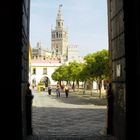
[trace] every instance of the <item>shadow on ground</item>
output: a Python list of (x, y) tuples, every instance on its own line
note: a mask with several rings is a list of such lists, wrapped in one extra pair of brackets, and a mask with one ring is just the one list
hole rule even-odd
[(98, 105), (101, 106), (107, 105), (107, 99), (105, 98), (99, 98), (94, 96), (88, 95), (79, 94), (73, 93), (69, 93), (69, 97), (67, 98), (65, 98), (65, 94), (63, 93), (61, 93), (61, 97), (60, 98), (56, 98), (56, 97), (55, 95), (51, 96), (51, 98), (55, 98), (60, 102), (71, 104), (82, 105), (92, 105), (90, 104), (94, 105)]

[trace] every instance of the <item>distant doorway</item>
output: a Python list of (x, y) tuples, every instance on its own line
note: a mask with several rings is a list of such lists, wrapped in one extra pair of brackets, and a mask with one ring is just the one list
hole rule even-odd
[[(41, 120), (37, 122), (37, 121), (33, 123), (36, 130), (36, 135), (38, 131), (38, 136), (42, 134), (44, 136), (48, 134), (48, 138), (61, 137), (62, 139), (69, 138), (69, 136), (72, 138), (79, 137), (88, 136), (88, 132), (89, 133), (89, 137), (96, 138), (96, 134), (98, 138), (103, 136), (100, 135), (104, 135), (106, 130), (105, 130), (107, 126), (106, 127), (107, 116), (106, 112), (107, 110), (107, 106), (106, 99), (99, 99), (99, 100), (93, 97), (89, 97), (92, 95), (81, 95), (81, 93), (77, 96), (76, 94), (72, 93), (71, 92), (69, 98), (66, 102), (65, 97), (63, 91), (60, 92), (62, 92), (61, 97), (60, 99), (56, 99), (55, 94), (55, 92), (53, 92), (51, 97), (43, 96), (45, 95), (41, 96), (40, 94), (36, 94), (37, 96), (35, 97), (37, 102), (36, 103), (33, 107), (34, 114), (33, 115), (34, 121), (39, 119), (40, 118)], [(40, 80), (40, 82), (44, 82), (47, 88), (50, 83), (50, 79), (46, 76), (43, 76)], [(84, 40), (88, 39), (93, 35), (91, 34), (87, 35), (84, 31), (81, 35), (85, 36)], [(86, 29), (84, 23), (84, 22), (89, 20), (84, 20), (83, 16), (82, 15), (83, 22), (79, 25), (84, 25), (83, 29), (80, 30)], [(56, 34), (53, 35), (54, 38), (58, 37), (58, 42), (62, 35), (59, 36)], [(92, 45), (94, 49), (94, 42), (89, 40), (88, 43), (91, 42), (91, 47)], [(70, 25), (74, 23), (72, 19)], [(78, 4), (77, 9), (79, 9), (80, 8)], [(85, 45), (84, 49), (88, 46), (86, 45)], [(94, 136), (91, 135), (95, 132)], [(86, 5), (85, 7), (84, 11), (86, 9)], [(44, 106), (42, 107), (37, 107), (39, 106)], [(107, 20), (104, 16), (105, 20)], [(106, 42), (108, 41), (106, 38)], [(58, 47), (56, 44), (56, 48)], [(100, 31), (102, 27), (101, 26)], [(59, 18), (59, 13), (58, 16)], [(91, 24), (90, 22), (89, 25)], [(50, 105), (49, 103), (50, 100)], [(89, 109), (88, 107), (89, 104)]]
[(45, 83), (45, 85), (47, 88), (50, 83), (50, 81), (48, 77), (46, 76), (45, 76), (41, 78), (40, 81), (41, 82)]

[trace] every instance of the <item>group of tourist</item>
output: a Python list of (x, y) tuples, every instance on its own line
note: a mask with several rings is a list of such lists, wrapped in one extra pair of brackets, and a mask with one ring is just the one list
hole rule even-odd
[[(64, 86), (60, 87), (60, 85), (58, 83), (55, 90), (56, 96), (57, 98), (61, 96), (60, 95), (61, 89), (64, 90), (66, 98), (68, 98), (69, 92), (69, 86), (67, 84)], [(49, 85), (47, 88), (48, 94), (51, 95), (52, 89), (53, 88)]]

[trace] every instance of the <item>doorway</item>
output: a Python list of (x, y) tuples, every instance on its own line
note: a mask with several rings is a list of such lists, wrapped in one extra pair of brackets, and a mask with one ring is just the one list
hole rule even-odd
[[(83, 95), (82, 90), (78, 92), (78, 89), (76, 89), (75, 93), (71, 90), (70, 96), (68, 100), (65, 100), (65, 95), (63, 90), (61, 90), (61, 96), (58, 100), (55, 95), (55, 84), (52, 93), (52, 97), (42, 94), (36, 94), (35, 100), (33, 108), (34, 112), (33, 118), (35, 134), (42, 135), (45, 137), (49, 136), (52, 137), (65, 137), (63, 138), (70, 137), (76, 137), (76, 136), (80, 138), (85, 137), (102, 137), (100, 133), (104, 135), (106, 133), (107, 109), (107, 102), (106, 98), (98, 99), (98, 92), (94, 93), (91, 97), (90, 91), (85, 92), (85, 95)], [(33, 3), (30, 5), (35, 6), (36, 10), (37, 10), (36, 6), (41, 4), (43, 8), (47, 10), (51, 8), (53, 9), (50, 11), (57, 11), (53, 14), (54, 16), (53, 21), (48, 14), (45, 19), (43, 19), (44, 23), (38, 24), (36, 20), (37, 18), (33, 20), (37, 25), (42, 25), (46, 22), (44, 20), (48, 18), (47, 23), (50, 19), (54, 25), (56, 20), (56, 28), (51, 27), (50, 32), (52, 36), (48, 37), (52, 42), (47, 46), (51, 46), (53, 49), (53, 54), (55, 54), (55, 50), (57, 52), (57, 56), (62, 53), (61, 50), (61, 43), (57, 41), (63, 36), (67, 36), (67, 32), (60, 32), (61, 28), (65, 25), (66, 19), (74, 16), (80, 19), (80, 23), (73, 22), (73, 18), (68, 20), (67, 24), (74, 24), (76, 28), (74, 28), (75, 31), (71, 37), (77, 34), (74, 40), (80, 38), (81, 42), (84, 38), (88, 40), (86, 45), (85, 42), (83, 44), (89, 47), (94, 42), (100, 40), (99, 33), (101, 37), (102, 35), (97, 31), (96, 33), (92, 33), (91, 26), (89, 27), (87, 26), (92, 24), (96, 27), (98, 23), (102, 23), (99, 19), (103, 18), (105, 21), (104, 27), (100, 26), (100, 30), (105, 30), (106, 34), (106, 38), (104, 40), (102, 37), (102, 42), (105, 44), (95, 45), (96, 46), (107, 46), (100, 49), (108, 49), (108, 43), (107, 45), (108, 40), (107, 35), (108, 37), (107, 22), (107, 4), (105, 0), (103, 7), (100, 3), (100, 8), (96, 9), (97, 14), (94, 23), (91, 15), (90, 17), (88, 13), (95, 13), (90, 11), (94, 5), (91, 1), (87, 1), (93, 4), (88, 6), (87, 8), (84, 4), (80, 4), (80, 1), (78, 2), (73, 1), (63, 4), (58, 3), (58, 5), (51, 2), (50, 8), (46, 3), (46, 6), (43, 2), (37, 3)], [(61, 16), (65, 14), (63, 8), (67, 7), (66, 10), (67, 14), (72, 12), (74, 15), (63, 17), (64, 21), (62, 20), (58, 23), (59, 18), (63, 18)], [(78, 32), (84, 28), (88, 30), (91, 29), (88, 33), (84, 30), (81, 34), (82, 39), (79, 37), (80, 35), (75, 32)], [(75, 58), (77, 54), (76, 51), (77, 44), (70, 46), (75, 52)], [(88, 9), (87, 14), (89, 21), (84, 20), (85, 17), (81, 16), (86, 13)], [(88, 53), (92, 51), (95, 52), (97, 48), (93, 49), (92, 50), (92, 46), (87, 52)], [(40, 44), (39, 49), (43, 48), (43, 42), (42, 44), (42, 48)], [(83, 49), (87, 50), (86, 47), (82, 47), (81, 50)], [(72, 7), (72, 4), (75, 4), (75, 7)], [(80, 9), (78, 4), (82, 5)], [(100, 12), (101, 8), (105, 10)], [(47, 15), (44, 13), (44, 9), (42, 15)], [(96, 38), (96, 41), (93, 41), (94, 37)], [(42, 119), (37, 122), (38, 118)], [(35, 11), (31, 7), (31, 11)], [(39, 14), (42, 12), (39, 10)], [(78, 29), (78, 25), (81, 26)], [(37, 106), (43, 106), (42, 108)], [(92, 136), (92, 132), (94, 135), (96, 136)], [(34, 25), (31, 23), (32, 27)], [(38, 101), (41, 99), (43, 101)], [(36, 113), (38, 111), (41, 113)], [(37, 114), (39, 115), (37, 119)], [(81, 11), (83, 14), (80, 14)], [(89, 37), (86, 35), (89, 34)], [(33, 44), (36, 46), (36, 43)], [(40, 59), (40, 55), (38, 58)], [(50, 102), (50, 104), (46, 104)], [(55, 104), (59, 106), (55, 106)], [(32, 12), (31, 16), (32, 18)], [(41, 16), (40, 19), (41, 22)], [(39, 30), (38, 33), (39, 36)], [(42, 35), (42, 30), (41, 33)], [(45, 39), (46, 41), (46, 36)], [(88, 89), (88, 84), (87, 87)], [(56, 46), (56, 50), (55, 49)]]

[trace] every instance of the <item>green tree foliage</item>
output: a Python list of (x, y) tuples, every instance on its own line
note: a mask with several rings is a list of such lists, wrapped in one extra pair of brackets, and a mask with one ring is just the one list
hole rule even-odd
[[(84, 58), (86, 62), (87, 69), (89, 74), (90, 80), (96, 80), (98, 84), (98, 88), (99, 87), (102, 87), (99, 84), (101, 84), (101, 80), (106, 79), (108, 79), (109, 75), (109, 54), (107, 50), (101, 50), (103, 51), (99, 51), (95, 53), (89, 54), (86, 56)], [(100, 94), (99, 96), (101, 97), (101, 88), (99, 88), (99, 94)]]
[(74, 83), (76, 80), (79, 88), (79, 81), (80, 77), (79, 79), (79, 74), (82, 70), (82, 63), (79, 63), (75, 61), (72, 61), (74, 62), (70, 62), (68, 65), (68, 69), (69, 79), (71, 81), (73, 81), (73, 85), (72, 86), (74, 91), (75, 87)]
[(90, 77), (94, 77), (92, 78), (97, 79), (103, 80), (102, 79), (108, 78), (109, 74), (109, 62), (108, 51), (106, 50), (101, 50), (103, 51), (99, 51), (95, 53), (89, 54), (88, 55), (84, 57), (84, 59), (86, 62), (87, 67)]
[(68, 66), (63, 64), (64, 65), (62, 65), (55, 70), (51, 77), (52, 77), (53, 80), (58, 81), (61, 83), (61, 81), (67, 81), (69, 79), (68, 74)]
[(89, 54), (88, 55), (84, 57), (85, 63), (79, 63), (75, 61), (71, 62), (67, 65), (64, 64), (59, 67), (52, 75), (52, 79), (61, 83), (61, 81), (73, 81), (73, 87), (76, 80), (78, 84), (80, 80), (81, 81), (82, 81), (86, 84), (87, 81), (92, 84), (92, 82), (89, 82), (95, 80), (99, 82), (104, 79), (107, 79), (109, 75), (109, 57), (108, 50), (103, 50), (95, 53)]

